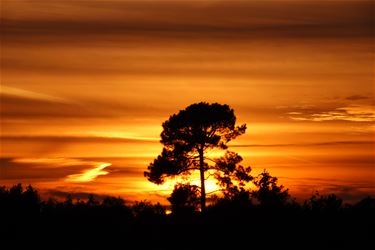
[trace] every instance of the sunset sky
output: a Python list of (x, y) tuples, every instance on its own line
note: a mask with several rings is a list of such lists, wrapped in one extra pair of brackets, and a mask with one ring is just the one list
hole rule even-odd
[(246, 123), (248, 127), (246, 134), (231, 142), (230, 149), (241, 154), (246, 165), (252, 166), (254, 176), (266, 169), (290, 189), (291, 194), (300, 198), (307, 198), (316, 191), (323, 193), (334, 193), (349, 201), (375, 194), (375, 168), (374, 1), (348, 0), (326, 1), (307, 0), (187, 1), (107, 0), (78, 1), (68, 0), (1, 0), (1, 104), (0, 185), (31, 184), (39, 188), (44, 196), (64, 197), (69, 192), (79, 195), (90, 193), (119, 195), (128, 200), (149, 200), (167, 203), (165, 198), (173, 184), (158, 186), (147, 181), (143, 174), (149, 164), (162, 150), (159, 138), (162, 129), (161, 124), (171, 115), (193, 103), (203, 101), (227, 104), (234, 108), (239, 124)]

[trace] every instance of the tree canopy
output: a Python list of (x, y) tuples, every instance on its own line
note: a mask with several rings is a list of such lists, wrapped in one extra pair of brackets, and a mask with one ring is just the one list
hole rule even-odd
[(289, 190), (282, 185), (278, 185), (278, 178), (270, 175), (270, 173), (265, 170), (254, 179), (254, 183), (258, 190), (253, 193), (253, 196), (259, 201), (262, 206), (271, 207), (282, 207), (287, 202), (290, 197)]
[[(148, 170), (144, 173), (148, 180), (157, 184), (162, 184), (169, 177), (181, 175), (187, 176), (196, 170), (200, 172), (200, 176), (201, 210), (204, 211), (206, 206), (205, 173), (207, 172), (218, 180), (218, 183), (224, 188), (238, 189), (246, 182), (251, 180), (250, 172), (252, 168), (239, 165), (242, 159), (239, 155), (233, 152), (227, 151), (223, 157), (219, 158), (212, 158), (208, 157), (209, 152), (214, 149), (227, 150), (230, 141), (245, 133), (246, 129), (246, 124), (236, 126), (236, 117), (232, 108), (225, 104), (200, 102), (200, 103), (193, 104), (173, 115), (166, 121), (162, 125), (163, 129), (160, 142), (164, 145), (161, 154), (148, 166)], [(240, 187), (237, 187), (232, 180), (238, 181)]]
[(171, 204), (172, 212), (174, 214), (181, 215), (186, 215), (190, 213), (193, 213), (197, 208), (199, 204), (199, 191), (197, 186), (188, 184), (182, 184), (180, 183), (175, 186), (173, 191), (171, 195), (168, 199), (168, 200)]

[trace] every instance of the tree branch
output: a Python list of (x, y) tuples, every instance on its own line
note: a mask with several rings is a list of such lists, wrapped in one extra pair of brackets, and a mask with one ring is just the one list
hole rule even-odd
[(222, 169), (218, 168), (214, 166), (213, 166), (208, 169), (210, 170), (214, 170), (219, 171), (223, 173), (227, 172), (226, 171)]
[(218, 162), (213, 159), (206, 157), (203, 158), (206, 160), (213, 161), (211, 162), (218, 164), (216, 163)]
[(200, 158), (199, 157), (199, 155), (195, 155), (197, 156), (189, 156), (185, 158), (192, 160)]
[(214, 173), (209, 173), (207, 177), (204, 179), (207, 180), (212, 176), (214, 176)]
[(206, 193), (206, 195), (208, 195), (216, 192), (226, 190), (224, 189), (220, 189)]
[(181, 173), (190, 171), (195, 170), (200, 170), (200, 168), (198, 167), (190, 167), (192, 168), (187, 168), (179, 171), (178, 174), (182, 174)]

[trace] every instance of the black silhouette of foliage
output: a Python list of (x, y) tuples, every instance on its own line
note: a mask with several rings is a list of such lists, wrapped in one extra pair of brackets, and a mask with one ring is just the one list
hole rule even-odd
[(41, 200), (38, 191), (34, 189), (30, 184), (24, 189), (21, 184), (13, 185), (8, 191), (4, 186), (0, 190), (0, 209), (3, 214), (19, 214), (12, 219), (17, 220), (28, 220), (38, 216), (40, 212), (41, 206)]
[[(369, 196), (360, 201), (354, 205), (354, 209), (357, 211), (360, 211), (366, 214), (367, 213), (369, 213), (371, 211), (375, 211), (375, 198), (372, 198)], [(372, 215), (375, 216), (375, 214)]]
[(132, 206), (132, 210), (135, 217), (136, 218), (144, 220), (148, 220), (157, 218), (164, 217), (166, 213), (166, 208), (159, 203), (153, 204), (151, 202), (147, 201), (140, 201), (142, 202), (137, 202)]
[(320, 195), (317, 191), (309, 200), (305, 201), (304, 205), (310, 210), (314, 212), (327, 213), (336, 213), (344, 208), (341, 206), (343, 205), (343, 201), (334, 194), (324, 195)]
[(254, 181), (255, 186), (259, 189), (253, 192), (254, 197), (257, 199), (262, 206), (271, 207), (281, 207), (286, 204), (286, 203), (290, 197), (289, 193), (287, 188), (286, 190), (283, 185), (277, 185), (278, 179), (272, 176), (265, 170), (255, 178)]
[(199, 188), (195, 185), (186, 184), (178, 183), (180, 184), (176, 184), (172, 193), (168, 200), (171, 204), (171, 206), (173, 214), (181, 215), (190, 214), (198, 210), (198, 208), (200, 200), (199, 198), (200, 194)]
[[(0, 238), (1, 246), (7, 249), (23, 249), (27, 248), (50, 249), (54, 247), (68, 249), (72, 248), (83, 249), (115, 249), (122, 244), (142, 248), (159, 249), (192, 248), (196, 247), (197, 241), (190, 240), (192, 236), (203, 235), (203, 239), (216, 239), (212, 240), (199, 241), (199, 246), (207, 248), (241, 248), (270, 246), (279, 248), (290, 246), (295, 238), (303, 243), (308, 242), (310, 247), (317, 248), (324, 246), (334, 249), (345, 249), (350, 243), (361, 249), (366, 249), (373, 240), (375, 221), (375, 199), (369, 196), (353, 205), (343, 205), (342, 200), (334, 195), (315, 195), (301, 206), (297, 203), (292, 206), (285, 202), (268, 203), (268, 197), (280, 199), (279, 195), (266, 196), (267, 205), (252, 202), (251, 192), (245, 189), (219, 198), (208, 207), (206, 213), (179, 213), (178, 216), (166, 215), (166, 207), (145, 201), (129, 205), (120, 197), (103, 197), (92, 195), (80, 200), (74, 198), (74, 195), (69, 195), (64, 202), (51, 199), (44, 201), (40, 199), (37, 191), (30, 186), (24, 189), (20, 184), (10, 188), (0, 187)], [(182, 185), (177, 185), (173, 203), (178, 204), (178, 208), (195, 208), (199, 198), (198, 190), (193, 186)], [(265, 193), (276, 191), (277, 195), (286, 191), (277, 184), (277, 179), (266, 172), (255, 179), (260, 190), (269, 190)], [(268, 208), (273, 204), (274, 211)]]
[(105, 207), (111, 207), (109, 208), (117, 207), (121, 207), (125, 205), (125, 201), (120, 197), (105, 197), (102, 202), (102, 206)]
[(227, 151), (225, 155), (216, 160), (216, 164), (211, 168), (218, 171), (214, 172), (214, 177), (218, 180), (218, 184), (223, 188), (223, 192), (226, 197), (235, 196), (246, 191), (245, 188), (246, 184), (254, 178), (250, 175), (251, 167), (246, 167), (246, 168), (241, 165), (239, 165), (243, 160), (241, 156), (234, 152)]
[(86, 205), (91, 206), (97, 206), (101, 203), (97, 200), (96, 200), (93, 194), (90, 194), (88, 198), (88, 202), (87, 200)]
[(225, 215), (232, 214), (242, 213), (246, 212), (251, 213), (254, 206), (252, 199), (252, 192), (248, 190), (242, 189), (236, 189), (229, 192), (225, 192), (224, 196), (219, 196), (213, 197), (213, 205), (209, 208), (213, 212), (218, 212)]
[[(211, 150), (216, 149), (220, 149), (224, 150), (228, 148), (227, 143), (246, 132), (246, 123), (240, 126), (236, 126), (236, 117), (233, 110), (229, 106), (216, 103), (211, 104), (202, 102), (201, 103), (193, 104), (182, 110), (177, 114), (172, 115), (168, 120), (163, 123), (163, 130), (161, 134), (161, 142), (164, 146), (161, 154), (148, 166), (148, 170), (144, 173), (148, 180), (157, 184), (161, 184), (169, 177), (179, 175), (189, 175), (192, 171), (196, 170), (200, 172), (201, 186), (200, 185), (201, 197), (201, 210), (204, 211), (206, 206), (205, 173), (210, 170), (216, 173), (213, 175), (218, 178), (220, 183), (228, 187), (231, 187), (231, 181), (226, 178), (236, 177), (244, 181), (249, 179), (250, 168), (237, 167), (237, 165), (242, 159), (238, 155), (228, 152), (225, 159), (219, 159), (216, 163), (216, 159), (209, 159), (206, 154)], [(207, 164), (211, 162), (216, 164)], [(222, 171), (222, 174), (217, 173)]]

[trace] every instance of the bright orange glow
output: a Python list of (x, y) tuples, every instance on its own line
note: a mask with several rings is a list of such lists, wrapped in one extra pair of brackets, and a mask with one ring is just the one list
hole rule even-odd
[[(202, 101), (224, 103), (233, 107), (239, 124), (247, 123), (247, 133), (229, 143), (229, 150), (237, 152), (244, 158), (243, 165), (252, 167), (254, 176), (266, 168), (299, 197), (307, 197), (318, 189), (324, 192), (334, 192), (349, 200), (375, 193), (375, 113), (373, 20), (372, 1), (316, 1), (310, 0), (290, 1), (286, 0), (264, 1), (157, 1), (69, 1), (59, 0), (46, 4), (42, 1), (2, 1), (1, 17), (0, 156), (0, 185), (12, 185), (20, 182), (35, 185), (46, 197), (70, 192), (121, 195), (127, 200), (149, 200), (167, 203), (166, 198), (180, 178), (158, 186), (147, 181), (143, 174), (149, 163), (163, 150), (159, 141), (163, 123), (171, 115), (193, 103)], [(214, 180), (210, 178), (206, 183), (207, 193), (218, 189)], [(200, 185), (199, 177), (195, 172), (190, 179), (191, 184)], [(215, 149), (208, 157), (220, 157), (224, 152)]]

